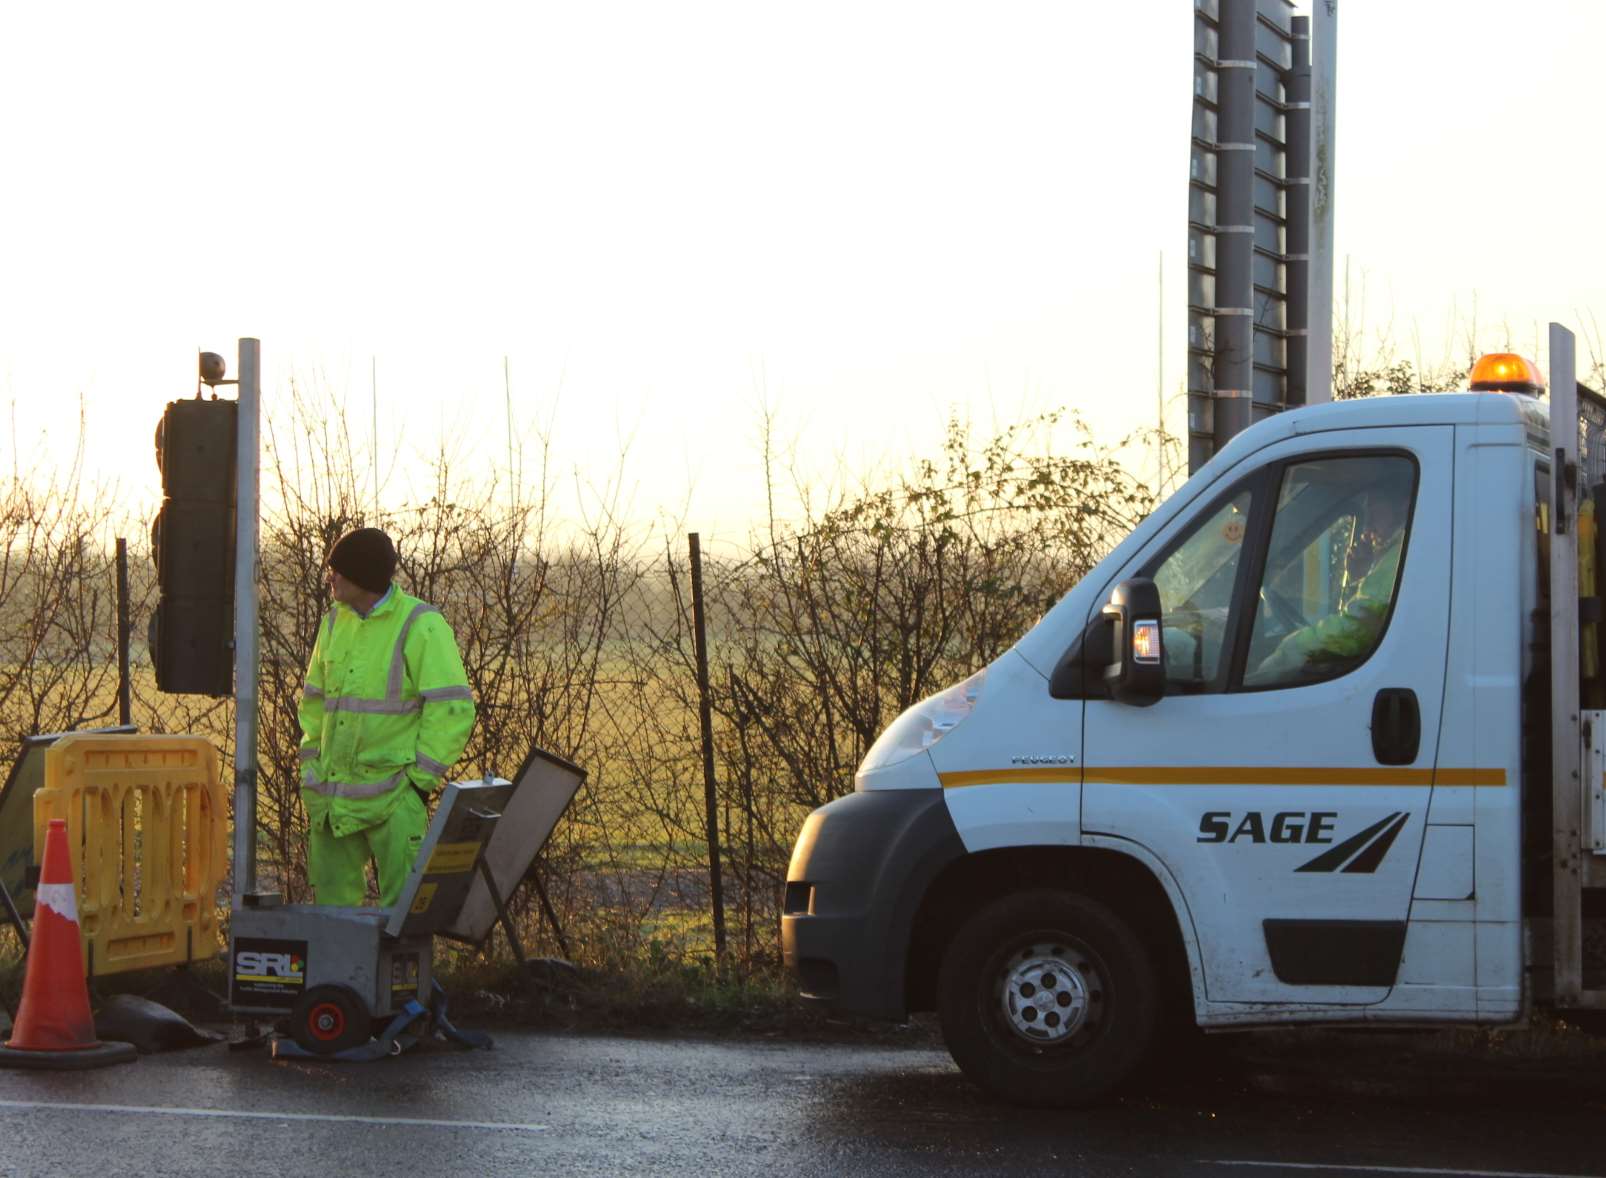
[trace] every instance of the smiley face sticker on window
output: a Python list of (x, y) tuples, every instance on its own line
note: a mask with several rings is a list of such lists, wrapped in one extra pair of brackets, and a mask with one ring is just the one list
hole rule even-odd
[(1226, 521), (1222, 528), (1221, 533), (1224, 540), (1231, 544), (1239, 544), (1243, 538), (1245, 530), (1244, 523), (1240, 517), (1234, 516)]

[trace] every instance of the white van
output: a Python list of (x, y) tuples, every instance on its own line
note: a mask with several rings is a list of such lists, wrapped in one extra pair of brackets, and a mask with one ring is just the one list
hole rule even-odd
[[(1606, 879), (1588, 843), (1590, 793), (1577, 778), (1579, 614), (1571, 581), (1556, 598), (1562, 643), (1551, 642), (1548, 582), (1576, 573), (1574, 481), (1551, 473), (1575, 470), (1564, 427), (1553, 445), (1533, 366), (1495, 380), (1483, 364), (1482, 392), (1378, 398), (1305, 408), (1268, 418), (1236, 437), (1075, 587), (1010, 651), (968, 680), (907, 710), (881, 735), (858, 770), (854, 791), (809, 816), (790, 862), (782, 930), (785, 957), (805, 996), (846, 1012), (891, 1019), (935, 1008), (952, 1055), (970, 1078), (1008, 1100), (1053, 1106), (1093, 1101), (1133, 1073), (1171, 1018), (1222, 1028), (1312, 1023), (1509, 1023), (1533, 1000), (1596, 1007), (1606, 995), (1581, 987), (1579, 913)], [(1551, 738), (1550, 646), (1562, 681), (1573, 681)], [(1560, 421), (1576, 419), (1577, 407), (1554, 396)]]

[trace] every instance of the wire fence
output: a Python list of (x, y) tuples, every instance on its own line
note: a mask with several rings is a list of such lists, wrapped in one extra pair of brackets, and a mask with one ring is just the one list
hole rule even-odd
[[(352, 466), (328, 460), (340, 447), (307, 430), (283, 450), (270, 445), (265, 481), (274, 484), (262, 528), (257, 851), (260, 885), (306, 901), (306, 819), (299, 793), (297, 712), (313, 637), (329, 603), (323, 581), (324, 554), (351, 526), (383, 526), (398, 543), (403, 587), (440, 607), (453, 626), (478, 706), (476, 724), (454, 778), (512, 773), (535, 745), (584, 766), (588, 780), (534, 865), (573, 958), (599, 968), (647, 959), (705, 967), (720, 953), (730, 970), (767, 970), (779, 961), (779, 910), (792, 843), (807, 812), (852, 789), (854, 767), (897, 712), (997, 658), (1151, 506), (1150, 492), (1089, 441), (1071, 457), (1047, 455), (1039, 421), (978, 448), (955, 426), (943, 456), (881, 486), (861, 488), (790, 528), (770, 527), (738, 550), (693, 556), (688, 535), (652, 536), (610, 520), (553, 529), (540, 496), (493, 484), (471, 492), (453, 484), (443, 458), (434, 497), (375, 517)], [(117, 705), (117, 567), (108, 528), (117, 511), (107, 497), (68, 481), (43, 488), (16, 477), (0, 495), (0, 751), (13, 756), (22, 736), (115, 721)], [(157, 693), (144, 637), (156, 594), (147, 543), (131, 542), (127, 594), (134, 641), (129, 677), (131, 720), (143, 730), (208, 734), (229, 752), (233, 702)], [(526, 888), (512, 902), (526, 951), (552, 955), (559, 942)]]

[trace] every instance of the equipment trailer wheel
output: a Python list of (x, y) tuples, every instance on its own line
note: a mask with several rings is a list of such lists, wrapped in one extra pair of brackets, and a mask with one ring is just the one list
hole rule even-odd
[(1099, 902), (1076, 894), (1044, 889), (1005, 897), (976, 912), (964, 925), (944, 953), (938, 985), (938, 1012), (945, 1041), (960, 1070), (981, 1087), (1013, 1103), (1059, 1108), (1090, 1103), (1108, 1094), (1139, 1067), (1155, 1038), (1158, 1000), (1155, 972), (1148, 951), (1121, 918)]
[(304, 994), (292, 1010), (289, 1018), (291, 1035), (300, 1047), (315, 1054), (330, 1055), (366, 1043), (371, 1036), (371, 1019), (367, 1007), (353, 991), (344, 986), (327, 984), (314, 987)]

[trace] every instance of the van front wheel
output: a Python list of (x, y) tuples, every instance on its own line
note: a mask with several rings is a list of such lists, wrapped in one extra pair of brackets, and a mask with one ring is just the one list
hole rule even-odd
[(1060, 1107), (1091, 1103), (1110, 1093), (1140, 1065), (1154, 1038), (1158, 1002), (1154, 968), (1145, 947), (1121, 918), (1101, 903), (1073, 893), (1039, 890), (1007, 896), (981, 909), (965, 923), (944, 954), (938, 985), (938, 1011), (946, 1045), (964, 1074), (985, 1089), (1013, 1103)]

